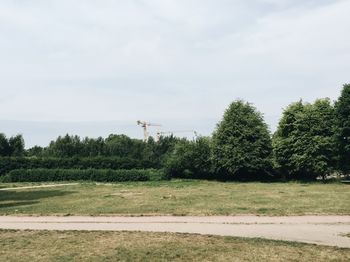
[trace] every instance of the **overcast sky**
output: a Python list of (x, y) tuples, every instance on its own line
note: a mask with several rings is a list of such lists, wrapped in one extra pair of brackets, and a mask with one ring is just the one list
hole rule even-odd
[(238, 98), (252, 102), (264, 115), (273, 132), (284, 107), (301, 98), (306, 101), (324, 97), (337, 98), (343, 84), (350, 81), (350, 0), (123, 0), (0, 0), (0, 131), (10, 136), (19, 133), (24, 135), (27, 147), (35, 144), (46, 145), (59, 134), (72, 133), (84, 136), (105, 136), (110, 133), (125, 133), (133, 137), (142, 137), (142, 129), (135, 124), (138, 119), (162, 123), (164, 130), (193, 129), (204, 135), (211, 134), (217, 122), (230, 102)]

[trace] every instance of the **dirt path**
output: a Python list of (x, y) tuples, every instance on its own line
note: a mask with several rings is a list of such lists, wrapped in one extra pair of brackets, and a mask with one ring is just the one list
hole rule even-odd
[(0, 188), (0, 191), (9, 191), (16, 190), (27, 189), (44, 188), (49, 188), (53, 187), (66, 186), (77, 185), (80, 183), (70, 183), (68, 184), (54, 184), (42, 185), (34, 186), (18, 187), (4, 188)]
[(350, 216), (310, 216), (276, 217), (240, 216), (184, 217), (163, 216), (155, 217), (46, 217), (26, 217), (0, 216), (0, 228), (5, 229), (57, 230), (78, 230), (101, 231), (134, 231), (167, 232), (192, 233), (226, 236), (251, 237), (256, 237), (279, 240), (285, 240), (341, 247), (350, 248), (350, 238), (343, 235), (350, 233)]

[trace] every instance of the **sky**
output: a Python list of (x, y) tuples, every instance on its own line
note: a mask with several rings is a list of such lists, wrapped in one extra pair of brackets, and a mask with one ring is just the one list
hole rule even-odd
[(10, 136), (20, 133), (24, 136), (27, 148), (36, 145), (46, 146), (50, 140), (67, 133), (93, 137), (106, 136), (111, 133), (123, 133), (136, 138), (142, 138), (142, 129), (135, 124), (138, 119), (162, 124), (162, 131), (195, 130), (202, 135), (210, 135), (229, 104), (236, 99), (243, 99), (252, 103), (262, 112), (273, 133), (284, 109), (289, 104), (300, 99), (311, 102), (318, 98), (328, 97), (334, 100), (339, 96), (343, 84), (350, 82), (350, 0), (109, 0), (0, 0), (0, 132)]

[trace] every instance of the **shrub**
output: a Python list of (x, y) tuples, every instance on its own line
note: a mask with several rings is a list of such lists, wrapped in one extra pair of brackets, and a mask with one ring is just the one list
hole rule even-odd
[(39, 168), (50, 169), (114, 169), (143, 169), (153, 168), (152, 164), (148, 162), (130, 158), (124, 157), (125, 158), (113, 157), (103, 157), (81, 158), (76, 157), (70, 158), (34, 158), (12, 157), (2, 157), (0, 160), (0, 176), (4, 175), (12, 170), (19, 169), (35, 169)]
[(140, 170), (133, 169), (131, 170), (126, 170), (122, 169), (118, 170), (104, 169), (88, 169), (84, 170), (74, 169), (18, 169), (10, 171), (7, 175), (2, 177), (1, 182), (33, 182), (56, 181), (81, 181), (79, 180), (102, 182), (114, 182), (137, 181), (143, 181), (156, 180), (165, 179), (163, 171), (150, 169)]

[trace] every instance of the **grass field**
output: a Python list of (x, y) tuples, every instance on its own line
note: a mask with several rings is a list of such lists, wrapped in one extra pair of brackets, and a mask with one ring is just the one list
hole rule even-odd
[(337, 248), (270, 240), (207, 236), (183, 234), (163, 233), (119, 232), (88, 232), (68, 231), (64, 232), (46, 231), (18, 231), (0, 230), (0, 261), (7, 261), (233, 261), (350, 261), (350, 250)]
[[(48, 188), (4, 191), (0, 191), (0, 215), (16, 214), (45, 215), (110, 215), (114, 214), (127, 215), (153, 215), (157, 214), (182, 215), (227, 215), (246, 214), (269, 215), (295, 215), (318, 214), (327, 214), (350, 215), (350, 186), (341, 184), (299, 183), (228, 183), (209, 181), (183, 180), (171, 180), (173, 181), (149, 182), (139, 182), (111, 184), (82, 183), (78, 185)], [(25, 186), (38, 184), (20, 183), (22, 184), (0, 184), (0, 187)]]

